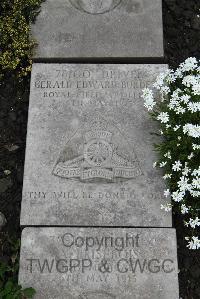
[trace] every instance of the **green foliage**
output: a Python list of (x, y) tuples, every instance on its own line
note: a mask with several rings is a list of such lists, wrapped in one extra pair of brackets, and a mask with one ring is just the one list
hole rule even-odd
[(0, 0), (0, 37), (1, 41), (0, 48), (0, 78), (4, 77), (5, 73), (15, 73), (18, 77), (22, 77), (27, 75), (31, 70), (32, 61), (31, 58), (33, 50), (35, 44), (34, 40), (30, 38), (30, 22), (34, 21), (35, 18), (39, 11), (40, 4), (44, 0)]
[(2, 290), (0, 288), (0, 298), (5, 299), (18, 299), (33, 298), (34, 294), (35, 294), (35, 290), (31, 288), (27, 288), (23, 290), (19, 285), (11, 280), (8, 280), (6, 284), (5, 285)]
[[(145, 107), (152, 111), (151, 115), (154, 120), (158, 122), (160, 129), (160, 133), (162, 136), (162, 143), (154, 145), (159, 155), (159, 159), (155, 165), (164, 170), (164, 178), (167, 182), (169, 190), (165, 190), (164, 196), (171, 197), (173, 205), (175, 211), (180, 214), (180, 219), (184, 219), (184, 223), (188, 231), (188, 235), (185, 239), (189, 241), (187, 246), (191, 249), (200, 249), (200, 237), (199, 233), (200, 221), (200, 62), (195, 58), (190, 57), (175, 71), (169, 70), (158, 77), (154, 85), (154, 90), (146, 89), (143, 95), (145, 102)], [(162, 210), (171, 211), (171, 204), (167, 203), (166, 205), (162, 205)], [(156, 101), (156, 94), (161, 94), (161, 101)]]
[(2, 247), (3, 248), (5, 243), (9, 245), (12, 255), (11, 253), (11, 258), (7, 261), (0, 261), (0, 298), (3, 299), (22, 299), (33, 298), (34, 294), (35, 294), (35, 290), (31, 288), (22, 289), (22, 287), (18, 285), (17, 280), (17, 276), (19, 265), (19, 255), (20, 241), (18, 240), (13, 240), (7, 237), (7, 240), (3, 242)]
[[(30, 23), (34, 21), (39, 11), (40, 5), (43, 0), (0, 0), (0, 82), (1, 86), (6, 88), (8, 82), (11, 83), (15, 91), (16, 100), (21, 99), (21, 94), (25, 87), (29, 78), (28, 74), (30, 73), (32, 64), (31, 59), (36, 42), (30, 37)], [(0, 299), (21, 299), (32, 298), (36, 292), (31, 288), (24, 289), (18, 285), (19, 253), (20, 244), (19, 240), (13, 240), (6, 234), (0, 233)]]

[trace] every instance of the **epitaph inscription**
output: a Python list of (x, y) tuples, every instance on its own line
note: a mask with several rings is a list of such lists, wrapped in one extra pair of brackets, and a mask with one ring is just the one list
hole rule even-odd
[(87, 225), (126, 226), (130, 225), (143, 226), (171, 226), (171, 215), (160, 210), (160, 205), (169, 201), (162, 195), (165, 188), (162, 178), (162, 173), (152, 167), (153, 163), (157, 158), (152, 143), (159, 141), (157, 136), (150, 134), (156, 130), (155, 124), (151, 121), (144, 108), (141, 96), (142, 89), (151, 85), (158, 73), (166, 69), (166, 65), (116, 65), (34, 64), (32, 73), (27, 142), (21, 220), (21, 225)]
[(35, 299), (42, 299), (46, 298), (50, 295), (52, 299), (127, 299), (142, 299), (146, 298), (153, 299), (157, 298), (168, 299), (178, 299), (178, 293), (176, 247), (176, 238), (174, 229), (150, 229), (146, 228), (142, 229), (125, 229), (113, 228), (107, 229), (103, 228), (99, 229), (95, 228), (28, 228), (23, 231), (22, 238), (19, 280), (23, 287), (27, 287), (30, 283), (36, 290), (36, 294)]

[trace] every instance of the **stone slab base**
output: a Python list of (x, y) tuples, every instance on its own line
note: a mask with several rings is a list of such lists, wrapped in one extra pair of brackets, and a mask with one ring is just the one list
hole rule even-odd
[(19, 281), (23, 287), (34, 287), (37, 292), (34, 299), (145, 299), (179, 299), (178, 286), (177, 263), (176, 235), (174, 229), (160, 228), (58, 228), (27, 228), (23, 230), (22, 236)]

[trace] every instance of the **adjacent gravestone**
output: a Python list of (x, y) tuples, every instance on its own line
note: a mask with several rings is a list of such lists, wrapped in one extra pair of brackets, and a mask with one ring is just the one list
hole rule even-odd
[(176, 299), (179, 297), (178, 290), (176, 249), (176, 237), (174, 229), (158, 228), (130, 228), (128, 229), (116, 228), (27, 228), (23, 232), (22, 236), (21, 259), (21, 264), (19, 276), (19, 282), (25, 287), (33, 286), (37, 291), (35, 299), (128, 299)]
[(169, 202), (163, 195), (164, 185), (161, 172), (152, 168), (153, 163), (157, 158), (152, 144), (159, 140), (153, 133), (157, 130), (143, 107), (143, 101), (141, 97), (142, 89), (151, 85), (158, 73), (166, 70), (167, 65), (112, 65), (104, 64), (100, 65), (76, 64), (34, 64), (32, 74), (28, 128), (21, 219), (21, 225), (38, 225), (121, 226), (171, 227), (171, 213), (167, 213), (160, 210), (160, 205)]
[(161, 58), (164, 56), (163, 51), (163, 38), (162, 11), (161, 0), (66, 0), (46, 0), (42, 5), (41, 13), (38, 16), (36, 24), (32, 26), (32, 33), (38, 44), (37, 50), (35, 54), (35, 58), (45, 59), (50, 58), (114, 58), (119, 57), (124, 58)]

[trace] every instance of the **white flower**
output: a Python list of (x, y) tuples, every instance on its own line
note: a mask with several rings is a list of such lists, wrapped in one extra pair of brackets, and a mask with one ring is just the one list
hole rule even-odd
[(149, 99), (145, 101), (144, 105), (147, 109), (149, 111), (153, 110), (153, 108), (156, 104), (153, 100), (149, 98)]
[(148, 88), (144, 88), (142, 91), (142, 96), (143, 98), (150, 97), (152, 98), (153, 96), (153, 91), (152, 90)]
[(200, 176), (200, 165), (198, 169), (194, 169), (192, 173), (192, 176)]
[(198, 66), (198, 62), (196, 58), (194, 57), (190, 57), (188, 58), (184, 61), (184, 62), (180, 64), (180, 70), (182, 70), (184, 72), (193, 70), (197, 68)]
[(181, 191), (180, 193), (178, 189), (177, 191), (173, 192), (171, 196), (172, 196), (172, 198), (175, 202), (179, 202), (182, 201), (185, 195), (185, 192)]
[(173, 110), (177, 113), (175, 114), (182, 114), (186, 112), (186, 109), (185, 108), (181, 106), (181, 98), (180, 98), (176, 95), (174, 95), (170, 100), (169, 105), (168, 103), (169, 110)]
[(156, 102), (155, 102), (153, 97), (153, 93), (149, 88), (145, 88), (144, 90), (143, 88), (143, 94), (141, 96), (144, 100), (144, 105), (148, 110), (152, 110), (153, 108), (156, 104)]
[(183, 175), (177, 183), (178, 187), (179, 187), (180, 191), (186, 191), (191, 189), (191, 185), (187, 182), (189, 182), (189, 179), (184, 177)]
[(168, 69), (165, 73), (165, 79), (167, 83), (171, 83), (176, 81), (176, 77), (173, 70)]
[(162, 112), (157, 116), (157, 120), (160, 120), (162, 124), (163, 123), (167, 123), (169, 120), (169, 114), (166, 112)]
[(189, 88), (192, 88), (192, 91), (194, 95), (200, 95), (200, 75), (193, 75), (189, 74), (191, 75), (186, 75), (183, 79), (182, 81), (183, 85), (184, 85)]
[(180, 106), (177, 107), (173, 110), (177, 113), (175, 114), (181, 114), (185, 113), (186, 109)]
[(190, 96), (186, 94), (187, 95), (182, 95), (181, 97), (181, 101), (185, 104), (187, 104), (188, 103), (190, 98), (192, 97)]
[(200, 95), (200, 83), (197, 82), (197, 83), (192, 86), (193, 94), (196, 95)]
[(167, 130), (169, 128), (171, 128), (171, 125), (167, 124), (166, 125)]
[(174, 110), (175, 108), (180, 107), (181, 96), (180, 98), (179, 93), (180, 95), (181, 91), (180, 89), (176, 89), (172, 94), (170, 101), (170, 104), (169, 102), (168, 106), (170, 110)]
[(167, 86), (163, 86), (163, 88), (162, 86), (160, 90), (161, 92), (162, 93), (165, 95), (169, 93), (170, 92), (170, 88)]
[(161, 204), (161, 209), (166, 211), (167, 212), (171, 211), (172, 209), (172, 205), (169, 203), (165, 205)]
[(192, 144), (193, 150), (195, 150), (200, 149), (200, 145), (192, 143), (194, 144)]
[(167, 159), (171, 159), (171, 154), (169, 150), (165, 155), (164, 153), (164, 157), (169, 158)]
[(200, 111), (200, 102), (190, 102), (189, 104), (188, 102), (187, 109), (193, 113), (198, 112)]
[(164, 162), (162, 162), (159, 164), (160, 168), (164, 167), (167, 163), (166, 161)]
[(172, 177), (172, 174), (166, 174), (163, 176), (163, 180), (164, 178), (165, 180)]
[(185, 206), (187, 205), (183, 204), (181, 206), (181, 213), (183, 214), (187, 214), (189, 212), (189, 208)]
[(183, 77), (183, 73), (182, 69), (178, 68), (175, 72), (176, 79), (177, 78), (182, 78)]
[(188, 155), (188, 159), (191, 160), (194, 156), (193, 152), (192, 151), (190, 155)]
[(187, 175), (191, 172), (191, 168), (190, 170), (185, 162), (185, 167), (182, 172), (183, 176), (189, 176)]
[(200, 239), (198, 239), (198, 237), (193, 236), (191, 240), (190, 241), (188, 240), (190, 239), (186, 237), (185, 239), (190, 242), (188, 242), (187, 248), (188, 247), (190, 249), (195, 250), (200, 248)]
[(192, 183), (193, 188), (200, 189), (200, 177), (195, 177), (197, 178), (193, 178)]
[(179, 104), (177, 100), (171, 99), (169, 105), (168, 103), (169, 110), (174, 110), (177, 106), (178, 108)]
[(182, 89), (178, 88), (174, 91), (173, 92), (172, 97), (177, 98), (179, 98), (179, 94), (183, 92), (180, 90)]
[(196, 228), (196, 226), (200, 226), (200, 218), (196, 217), (195, 219), (190, 218), (189, 223), (189, 224), (192, 228)]
[(190, 87), (197, 84), (197, 80), (195, 76), (193, 75), (187, 75), (189, 76), (185, 76), (182, 81), (183, 85), (187, 86), (185, 87)]
[(191, 190), (190, 193), (192, 197), (197, 197), (197, 199), (200, 195), (200, 191), (195, 191)]
[(186, 134), (191, 137), (198, 138), (200, 137), (200, 126), (198, 125), (196, 125), (190, 124), (189, 123), (183, 126), (183, 130), (184, 134)]
[(169, 197), (170, 195), (171, 194), (169, 189), (165, 190), (164, 191), (164, 195), (165, 197)]
[[(160, 123), (160, 135), (169, 134), (174, 135), (175, 141), (174, 146), (178, 149), (170, 147), (163, 153), (162, 148), (161, 149), (163, 156), (162, 160), (154, 163), (154, 167), (158, 166), (165, 169), (165, 166), (170, 166), (172, 170), (167, 170), (163, 178), (170, 181), (172, 177), (174, 180), (175, 188), (171, 194), (169, 189), (164, 190), (164, 198), (169, 198), (178, 203), (182, 215), (188, 214), (188, 219), (185, 223), (191, 230), (200, 227), (200, 220), (197, 209), (198, 203), (196, 204), (200, 196), (200, 167), (194, 165), (194, 155), (196, 158), (200, 147), (199, 139), (200, 135), (200, 124), (198, 121), (198, 114), (200, 111), (200, 104), (199, 100), (200, 90), (200, 71), (199, 62), (196, 58), (190, 57), (180, 65), (176, 72), (168, 70), (158, 76), (153, 86), (161, 96), (160, 101), (164, 103), (160, 106), (161, 110), (157, 114), (157, 119)], [(154, 98), (154, 91), (147, 88), (143, 90), (144, 105), (148, 110), (152, 110), (156, 104), (156, 95)], [(191, 249), (200, 249), (200, 243), (199, 237), (192, 236), (192, 238), (187, 238), (188, 242), (187, 246)], [(167, 200), (160, 207), (167, 212), (172, 210), (172, 204)], [(174, 162), (173, 150), (177, 150), (180, 154)], [(174, 84), (170, 84), (177, 80), (180, 87), (174, 90)], [(191, 197), (191, 204), (185, 201)], [(182, 149), (182, 141), (186, 141)], [(188, 162), (183, 162), (186, 156)], [(196, 215), (191, 212), (196, 212)]]
[(160, 90), (160, 88), (164, 85), (165, 73), (161, 73), (161, 75), (160, 73), (158, 77), (157, 75), (156, 81), (153, 85), (153, 87), (159, 90)]
[(180, 125), (176, 125), (173, 129), (175, 131), (177, 131), (181, 126)]
[(172, 170), (176, 171), (180, 171), (182, 166), (182, 163), (178, 160), (179, 161), (175, 161), (175, 162), (172, 166)]

